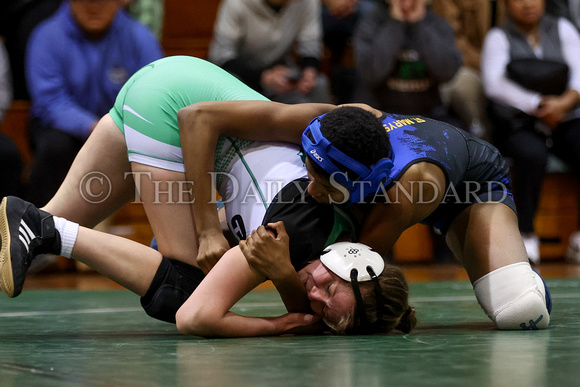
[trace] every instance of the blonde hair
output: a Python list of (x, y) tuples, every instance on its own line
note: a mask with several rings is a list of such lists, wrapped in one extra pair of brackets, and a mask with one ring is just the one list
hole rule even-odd
[[(418, 323), (415, 314), (415, 308), (408, 305), (408, 297), (409, 291), (407, 282), (401, 270), (396, 266), (386, 263), (383, 272), (378, 276), (382, 297), (381, 302), (377, 304), (372, 281), (368, 281), (359, 283), (363, 299), (363, 306), (366, 319), (369, 323), (365, 325), (357, 317), (357, 305), (353, 308), (352, 312), (345, 316), (338, 322), (334, 323), (326, 322), (328, 326), (338, 334), (385, 334), (395, 329), (405, 333), (410, 333)], [(379, 314), (377, 307), (381, 309)], [(381, 319), (377, 318), (380, 313)]]

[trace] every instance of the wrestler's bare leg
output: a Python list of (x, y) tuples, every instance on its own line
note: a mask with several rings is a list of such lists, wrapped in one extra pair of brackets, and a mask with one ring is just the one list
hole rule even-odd
[(130, 163), (135, 177), (135, 185), (138, 190), (151, 226), (157, 241), (159, 252), (165, 257), (182, 261), (196, 266), (197, 248), (197, 235), (195, 228), (192, 210), (191, 186), (186, 183), (185, 173), (171, 171), (136, 163)]
[(72, 258), (87, 265), (101, 274), (139, 295), (144, 296), (149, 288), (162, 259), (161, 255), (158, 251), (128, 239), (86, 228), (80, 226), (78, 235), (72, 253)]
[(99, 122), (75, 159), (63, 183), (55, 195), (43, 209), (54, 215), (65, 218), (91, 228), (114, 213), (133, 198), (135, 194), (134, 182), (131, 173), (130, 163), (127, 158), (127, 149), (124, 136), (114, 122), (110, 115), (106, 114)]
[(517, 217), (512, 209), (501, 203), (478, 203), (467, 208), (455, 219), (447, 233), (446, 239), (450, 248), (466, 269), (472, 283), (490, 272), (504, 266), (519, 262), (527, 262), (528, 260), (525, 248), (518, 228)]

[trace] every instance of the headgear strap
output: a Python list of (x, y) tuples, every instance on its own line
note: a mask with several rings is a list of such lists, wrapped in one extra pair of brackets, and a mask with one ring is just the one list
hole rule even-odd
[[(392, 155), (387, 158), (383, 158), (369, 168), (365, 165), (355, 160), (332, 145), (330, 141), (323, 136), (320, 129), (320, 122), (324, 115), (314, 118), (302, 134), (302, 146), (305, 152), (312, 160), (337, 181), (348, 189), (350, 193), (349, 202), (352, 204), (360, 202), (370, 195), (377, 192), (381, 184), (386, 188), (391, 182), (389, 175), (393, 166)], [(345, 172), (338, 167), (335, 163), (336, 162), (345, 167), (359, 176), (358, 180), (352, 180), (347, 177)], [(313, 140), (308, 137), (309, 133)]]
[(367, 318), (359, 284), (357, 279), (358, 275), (357, 268), (352, 268), (350, 276), (353, 290), (355, 297), (357, 308), (357, 315), (360, 321), (359, 326), (357, 330), (361, 331), (374, 326), (378, 326), (381, 324), (383, 299), (380, 285), (378, 277), (374, 272), (371, 266), (367, 266), (366, 270), (370, 275), (374, 285), (377, 319), (374, 323), (369, 322)]

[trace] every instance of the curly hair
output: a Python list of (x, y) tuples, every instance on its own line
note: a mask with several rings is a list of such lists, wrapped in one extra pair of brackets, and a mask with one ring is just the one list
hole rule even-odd
[(361, 108), (346, 106), (335, 109), (324, 116), (321, 121), (320, 129), (322, 134), (337, 148), (352, 158), (367, 166), (371, 166), (380, 160), (389, 156), (391, 148), (388, 136), (383, 126), (381, 121), (370, 112)]

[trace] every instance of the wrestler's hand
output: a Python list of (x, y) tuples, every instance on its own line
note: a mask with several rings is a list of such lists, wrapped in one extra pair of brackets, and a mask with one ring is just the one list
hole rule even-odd
[(252, 268), (269, 279), (275, 284), (279, 281), (282, 281), (289, 276), (295, 276), (295, 270), (292, 265), (290, 260), (289, 243), (289, 238), (282, 221), (274, 223), (269, 223), (268, 226), (274, 230), (277, 235), (262, 226), (255, 230), (247, 237), (245, 241), (240, 241), (239, 245), (243, 254)]
[(320, 316), (311, 314), (299, 313), (289, 313), (279, 317), (279, 323), (283, 325), (283, 334), (318, 334), (328, 330), (328, 328), (322, 321)]
[(198, 265), (205, 275), (210, 271), (220, 258), (228, 251), (230, 247), (228, 242), (221, 231), (210, 232), (199, 237), (199, 241), (198, 254), (196, 260)]

